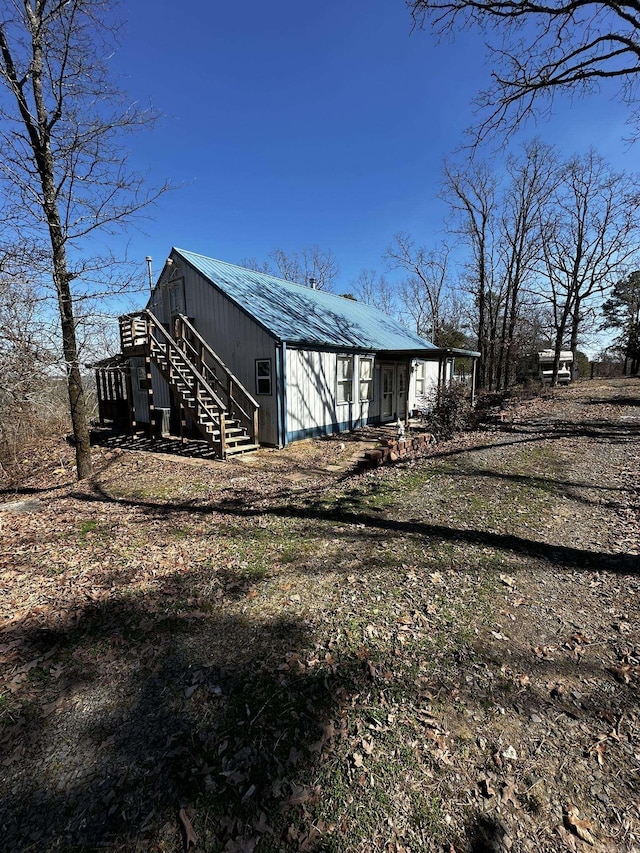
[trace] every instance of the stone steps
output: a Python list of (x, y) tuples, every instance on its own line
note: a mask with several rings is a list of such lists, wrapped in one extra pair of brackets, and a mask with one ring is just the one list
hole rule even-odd
[(358, 467), (363, 469), (410, 459), (423, 454), (432, 442), (432, 434), (425, 432), (414, 434), (408, 434), (401, 438), (381, 438), (379, 447), (364, 451), (363, 455), (357, 460)]

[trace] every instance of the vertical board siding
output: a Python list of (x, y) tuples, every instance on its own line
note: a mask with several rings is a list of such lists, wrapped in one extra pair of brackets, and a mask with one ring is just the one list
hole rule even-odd
[(426, 398), (434, 405), (437, 393), (438, 377), (438, 361), (418, 361), (418, 363), (425, 365), (425, 393), (419, 401), (416, 395), (416, 371), (411, 371), (409, 383), (409, 388), (408, 405), (410, 411), (415, 408), (419, 408), (424, 405), (424, 398)]
[(138, 371), (140, 368), (145, 369), (145, 359), (141, 357), (132, 357), (130, 361), (132, 397), (135, 415), (135, 420), (140, 423), (149, 423), (150, 419), (149, 412), (149, 395), (146, 389), (141, 390), (139, 386)]
[(352, 403), (337, 404), (336, 397), (337, 363), (338, 353), (295, 349), (287, 347), (287, 433), (294, 436), (304, 431), (310, 434), (320, 434), (363, 426), (377, 414), (377, 362), (374, 360), (374, 401), (359, 401), (359, 355), (350, 356), (353, 360), (352, 387)]
[(349, 405), (336, 405), (335, 395), (336, 377), (336, 354), (332, 353), (301, 350), (296, 350), (289, 347), (287, 353), (286, 377), (287, 381), (287, 433), (293, 434), (306, 430), (328, 427), (342, 422), (349, 417)]
[(180, 262), (185, 283), (186, 314), (194, 323), (199, 332), (260, 405), (259, 416), (259, 438), (262, 443), (278, 445), (277, 399), (275, 381), (272, 381), (272, 392), (269, 396), (256, 394), (255, 359), (270, 359), (272, 364), (272, 377), (276, 376), (275, 361), (277, 356), (275, 340), (256, 323), (198, 273), (185, 263)]

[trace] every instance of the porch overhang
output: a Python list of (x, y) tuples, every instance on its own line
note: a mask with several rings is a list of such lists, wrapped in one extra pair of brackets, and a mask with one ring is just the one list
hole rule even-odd
[(379, 358), (386, 358), (393, 360), (416, 359), (430, 361), (439, 361), (454, 358), (467, 358), (476, 359), (480, 358), (480, 352), (457, 348), (443, 348), (436, 347), (430, 348), (407, 350), (391, 350), (377, 351), (376, 354)]
[(102, 370), (125, 370), (129, 369), (129, 360), (121, 354), (116, 354), (116, 355), (85, 365), (87, 369)]

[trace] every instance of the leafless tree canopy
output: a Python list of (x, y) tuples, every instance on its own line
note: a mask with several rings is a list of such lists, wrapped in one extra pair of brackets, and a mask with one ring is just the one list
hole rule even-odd
[[(575, 0), (540, 3), (533, 0), (406, 0), (417, 27), (428, 25), (440, 36), (452, 34), (462, 28), (481, 27), (493, 34), (490, 50), (494, 62), (492, 87), (480, 96), (480, 105), (486, 109), (477, 132), (480, 139), (497, 127), (513, 128), (533, 111), (548, 108), (555, 92), (561, 89), (584, 93), (592, 92), (605, 80), (617, 80), (620, 85), (620, 97), (632, 106), (637, 103), (640, 62), (640, 6), (636, 1), (622, 3)], [(640, 116), (634, 108), (631, 120), (637, 127)]]
[(393, 317), (397, 312), (397, 301), (395, 288), (390, 283), (384, 275), (373, 269), (366, 268), (361, 270), (357, 277), (350, 283), (353, 294), (357, 300), (369, 305), (376, 307), (384, 313)]
[(86, 409), (79, 363), (76, 302), (86, 285), (84, 279), (112, 266), (93, 254), (90, 239), (97, 231), (111, 233), (130, 221), (158, 195), (145, 191), (143, 178), (127, 169), (122, 135), (146, 127), (154, 116), (127, 103), (111, 79), (108, 66), (114, 34), (113, 3), (108, 0), (6, 0), (0, 13), (0, 179), (4, 200), (4, 227), (29, 256), (33, 280), (52, 289), (58, 310), (79, 478), (89, 475), (91, 468)]
[(255, 258), (246, 258), (241, 261), (241, 265), (247, 268), (279, 277), (285, 280), (307, 286), (313, 286), (319, 290), (332, 290), (340, 270), (338, 262), (331, 249), (323, 249), (316, 244), (298, 251), (288, 252), (279, 247), (270, 252), (267, 261), (260, 261)]
[(443, 196), (451, 210), (451, 227), (466, 255), (464, 281), (474, 303), (474, 328), (481, 357), (479, 377), (482, 386), (502, 388), (512, 383), (521, 358), (537, 349), (553, 346), (556, 351), (556, 379), (561, 350), (570, 349), (576, 352), (595, 311), (605, 294), (637, 253), (638, 184), (636, 176), (614, 172), (595, 151), (562, 162), (555, 150), (536, 139), (508, 158), (500, 178), (487, 164), (478, 160), (445, 166)]

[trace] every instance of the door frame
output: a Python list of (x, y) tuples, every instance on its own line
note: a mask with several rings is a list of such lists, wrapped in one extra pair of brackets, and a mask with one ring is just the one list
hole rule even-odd
[[(380, 423), (388, 423), (399, 419), (406, 420), (408, 413), (409, 381), (410, 381), (409, 364), (405, 361), (400, 362), (380, 362)], [(391, 411), (385, 411), (385, 393), (384, 389), (385, 373), (392, 376), (392, 385), (391, 392), (387, 392), (386, 399), (391, 401)], [(400, 388), (400, 375), (404, 375), (404, 384), (401, 392)]]

